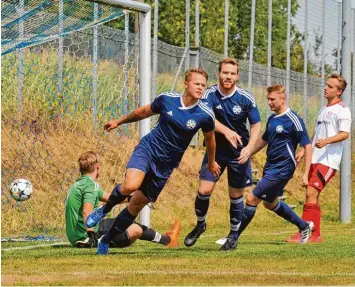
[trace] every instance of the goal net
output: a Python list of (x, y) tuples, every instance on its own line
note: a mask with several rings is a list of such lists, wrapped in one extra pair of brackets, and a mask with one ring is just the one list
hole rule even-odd
[[(99, 183), (107, 191), (122, 180), (126, 162), (139, 138), (149, 130), (149, 122), (145, 122), (141, 125), (131, 124), (109, 134), (103, 132), (103, 124), (110, 119), (117, 118), (138, 106), (149, 102), (150, 40), (150, 9), (148, 5), (131, 1), (114, 0), (97, 2), (80, 0), (5, 0), (1, 2), (2, 30), (1, 39), (2, 49), (1, 66), (2, 70), (1, 133), (2, 139), (1, 186), (2, 216), (1, 222), (2, 240), (21, 239), (65, 239), (64, 218), (64, 206), (68, 189), (79, 175), (77, 163), (78, 156), (85, 151), (93, 150), (99, 153), (102, 170)], [(12, 181), (19, 178), (28, 179), (33, 185), (34, 191), (32, 196), (28, 201), (18, 202), (11, 197), (8, 189)], [(139, 14), (139, 31), (133, 34), (131, 20)], [(114, 4), (103, 4), (109, 2)]]

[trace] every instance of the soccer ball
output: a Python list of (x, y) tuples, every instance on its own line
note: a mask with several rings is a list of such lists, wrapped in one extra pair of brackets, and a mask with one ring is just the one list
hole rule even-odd
[(28, 180), (24, 179), (17, 179), (11, 183), (10, 189), (10, 193), (13, 198), (17, 201), (24, 201), (30, 198), (33, 192), (33, 187), (31, 183)]

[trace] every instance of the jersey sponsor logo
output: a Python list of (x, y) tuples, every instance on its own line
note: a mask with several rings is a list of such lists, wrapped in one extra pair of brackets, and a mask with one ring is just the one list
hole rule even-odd
[(223, 106), (219, 105), (215, 108), (218, 109), (222, 109), (222, 107)]
[(168, 115), (173, 116), (173, 112), (171, 111), (167, 112)]
[(317, 121), (317, 126), (320, 125), (327, 125), (325, 126), (330, 125), (330, 122), (326, 121), (325, 121)]
[(240, 106), (239, 105), (235, 105), (233, 108), (233, 113), (236, 114), (240, 114), (242, 110)]
[(278, 125), (276, 128), (276, 132), (278, 133), (282, 133), (283, 129), (283, 126), (282, 125)]
[(191, 129), (195, 128), (196, 124), (196, 122), (195, 121), (190, 119), (190, 120), (187, 121), (186, 126), (190, 129)]

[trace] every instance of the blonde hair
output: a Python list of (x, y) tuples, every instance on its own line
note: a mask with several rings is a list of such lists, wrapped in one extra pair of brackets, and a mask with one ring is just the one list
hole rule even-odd
[(271, 92), (276, 92), (278, 94), (285, 94), (286, 92), (286, 88), (282, 85), (276, 84), (278, 85), (274, 85), (267, 87), (267, 90), (268, 94), (273, 93)]
[(338, 90), (342, 90), (342, 91), (341, 95), (342, 94), (346, 88), (347, 84), (346, 80), (341, 75), (334, 73), (330, 75), (329, 80), (330, 78), (337, 79), (339, 81)]
[(208, 76), (207, 71), (206, 73), (203, 69), (197, 68), (191, 68), (185, 72), (185, 81), (187, 82), (191, 79), (191, 75), (194, 73), (200, 74), (206, 78), (206, 80), (208, 80)]
[(218, 70), (220, 73), (222, 69), (222, 65), (225, 64), (230, 64), (236, 66), (237, 66), (237, 74), (239, 74), (239, 65), (236, 59), (232, 58), (224, 58), (226, 59), (222, 59), (219, 63)]
[(83, 174), (85, 174), (93, 172), (95, 169), (95, 167), (98, 162), (98, 156), (95, 152), (91, 151), (87, 151), (79, 156), (78, 160), (80, 173)]

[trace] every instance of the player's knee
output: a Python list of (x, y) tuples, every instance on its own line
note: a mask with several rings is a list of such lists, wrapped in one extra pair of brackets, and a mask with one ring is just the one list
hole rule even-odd
[(257, 205), (258, 202), (256, 197), (254, 196), (252, 192), (249, 192), (247, 196), (246, 203), (250, 205)]
[(131, 241), (133, 241), (141, 237), (143, 233), (143, 232), (142, 228), (138, 225), (136, 224), (132, 224), (128, 229), (128, 234)]
[(136, 191), (137, 189), (138, 191), (139, 186), (134, 185), (136, 184), (128, 183), (123, 183), (121, 187), (120, 192), (125, 195), (129, 195)]
[(214, 182), (204, 181), (200, 181), (198, 193), (202, 195), (211, 195), (214, 189), (215, 184)]
[(316, 202), (319, 195), (319, 191), (314, 188), (310, 187), (307, 188), (306, 197), (306, 202)]

